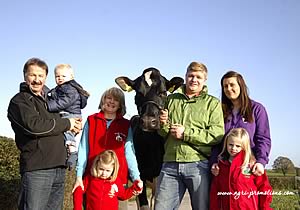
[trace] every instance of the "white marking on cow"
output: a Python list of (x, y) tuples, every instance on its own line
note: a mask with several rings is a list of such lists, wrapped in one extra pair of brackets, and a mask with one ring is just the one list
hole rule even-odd
[(152, 71), (149, 71), (144, 74), (145, 80), (150, 87), (152, 84), (152, 80), (150, 78), (151, 73), (152, 75)]

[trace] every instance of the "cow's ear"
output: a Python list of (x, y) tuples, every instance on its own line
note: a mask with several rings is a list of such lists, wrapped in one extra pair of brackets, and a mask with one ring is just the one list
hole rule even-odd
[(167, 83), (167, 90), (171, 93), (173, 92), (181, 86), (184, 82), (184, 80), (180, 77), (174, 77), (169, 81)]
[(133, 81), (126, 77), (122, 77), (124, 76), (120, 77), (119, 77), (115, 79), (116, 84), (124, 91), (129, 92), (133, 90), (132, 85), (133, 85)]

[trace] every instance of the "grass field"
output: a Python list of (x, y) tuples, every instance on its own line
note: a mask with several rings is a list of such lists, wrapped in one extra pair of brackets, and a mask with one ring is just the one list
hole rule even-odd
[[(273, 198), (271, 206), (275, 210), (300, 210), (300, 201), (299, 192), (295, 191), (291, 191), (277, 190), (275, 189), (274, 191), (278, 193), (278, 192), (287, 193), (290, 195), (273, 195)], [(293, 194), (289, 194), (291, 193), (293, 193)]]
[[(275, 177), (273, 176), (280, 177), (284, 176), (283, 173), (279, 172), (275, 172), (272, 170), (267, 170), (267, 174), (270, 178), (270, 176)], [(296, 176), (296, 173), (287, 173), (285, 176), (289, 177), (292, 176)]]

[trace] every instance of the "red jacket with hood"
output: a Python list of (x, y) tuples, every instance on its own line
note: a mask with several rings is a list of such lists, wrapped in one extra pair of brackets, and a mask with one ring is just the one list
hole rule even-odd
[(244, 151), (241, 151), (233, 160), (231, 164), (228, 160), (219, 160), (218, 165), (220, 169), (218, 176), (214, 176), (212, 180), (210, 194), (210, 210), (234, 210), (239, 209), (248, 210), (271, 210), (270, 205), (272, 201), (272, 188), (269, 183), (266, 172), (261, 176), (256, 176), (251, 173), (252, 168), (246, 168), (249, 170), (242, 170), (241, 168), (244, 158)]

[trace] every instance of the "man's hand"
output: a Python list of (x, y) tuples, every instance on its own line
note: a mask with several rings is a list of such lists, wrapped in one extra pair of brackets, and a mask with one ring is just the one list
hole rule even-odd
[(170, 127), (170, 134), (177, 139), (181, 139), (181, 141), (184, 137), (184, 131), (185, 129), (183, 125), (179, 124), (172, 124)]
[(78, 134), (82, 129), (82, 119), (80, 118), (69, 118), (69, 119), (71, 126), (69, 130), (76, 134)]
[(166, 109), (162, 110), (160, 112), (159, 120), (160, 118), (160, 123), (163, 125), (167, 124), (168, 120), (168, 110)]

